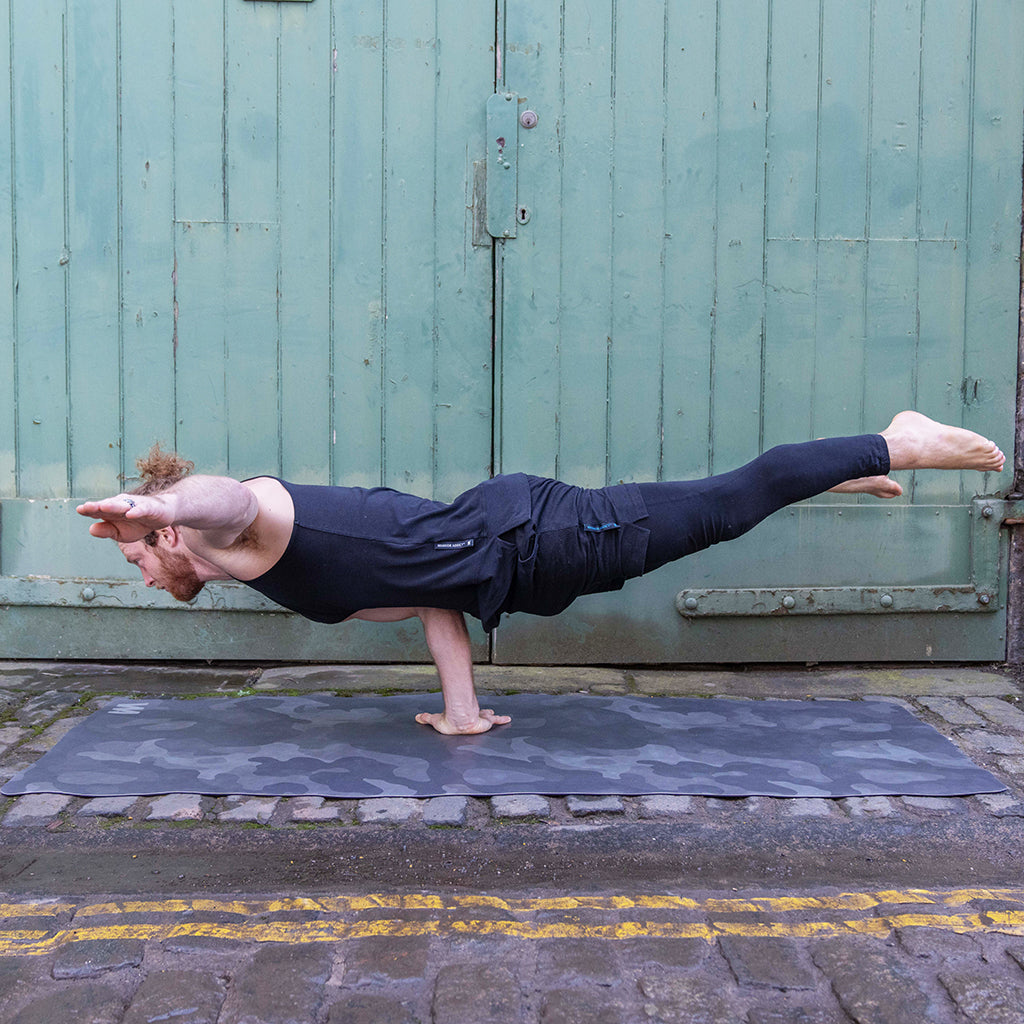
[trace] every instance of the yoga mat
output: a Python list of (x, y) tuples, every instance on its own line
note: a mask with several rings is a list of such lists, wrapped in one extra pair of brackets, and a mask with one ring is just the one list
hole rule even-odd
[(879, 795), (959, 795), (1004, 791), (1004, 785), (974, 764), (943, 736), (900, 706), (878, 701), (803, 701), (519, 695), (484, 699), (514, 721), (477, 736), (446, 737), (413, 722), (415, 711), (441, 709), (438, 694), (347, 698), (321, 695), (194, 699), (114, 700), (71, 730), (51, 751), (0, 790), (5, 796), (48, 791), (81, 796), (152, 795), (171, 793), (349, 797), (536, 794), (683, 794), (717, 796), (837, 797)]

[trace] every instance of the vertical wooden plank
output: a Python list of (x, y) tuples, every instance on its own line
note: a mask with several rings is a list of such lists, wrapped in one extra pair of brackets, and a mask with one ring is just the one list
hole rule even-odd
[(383, 139), (386, 127), (383, 117), (382, 66), (385, 41), (381, 10), (377, 5), (334, 4), (335, 45), (333, 113), (332, 258), (332, 321), (333, 479), (340, 484), (371, 486), (381, 483), (384, 303), (383, 280)]
[(211, 3), (207, 0), (174, 0), (174, 67), (175, 215), (179, 221), (222, 221), (227, 219), (226, 203), (225, 132), (224, 3)]
[(225, 124), (225, 157), (226, 221), (276, 222), (278, 209), (278, 45), (280, 5), (261, 3), (228, 3), (225, 8), (226, 53)]
[(920, 74), (921, 0), (907, 0), (902, 3), (879, 3), (875, 5), (873, 47), (871, 56), (872, 100), (870, 158), (870, 235), (874, 238), (916, 238), (917, 234)]
[(227, 289), (228, 251), (228, 226), (222, 222), (186, 221), (177, 223), (176, 244), (177, 285), (176, 290), (178, 343), (176, 364), (177, 398), (177, 446), (181, 452), (208, 473), (223, 474), (228, 471), (228, 430), (225, 385), (227, 340), (224, 304), (230, 300)]
[(227, 470), (230, 476), (245, 478), (276, 470), (280, 418), (277, 361), (279, 333), (276, 297), (279, 253), (277, 226), (265, 223), (243, 224), (231, 223), (226, 226), (224, 288), (220, 317), (225, 335), (224, 387), (227, 424)]
[[(519, 145), (518, 178), (519, 202), (532, 210), (530, 224), (519, 226), (515, 240), (496, 242), (502, 265), (502, 325), (500, 383), (503, 397), (500, 470), (507, 472), (521, 471), (550, 476), (562, 473), (560, 440), (570, 452), (577, 445), (560, 426), (560, 398), (576, 389), (560, 376), (569, 357), (561, 355), (563, 343), (572, 351), (576, 328), (567, 326), (570, 315), (562, 304), (569, 299), (560, 279), (567, 261), (563, 243), (573, 249), (573, 240), (563, 238), (564, 211), (558, 210), (563, 189), (572, 192), (574, 187), (563, 179), (559, 138), (562, 92), (559, 62), (550, 60), (547, 47), (561, 47), (560, 5), (507, 4), (503, 58), (505, 84), (539, 112), (539, 123), (533, 130), (518, 129)], [(603, 405), (606, 381), (589, 377), (587, 383), (600, 389), (588, 396)], [(603, 478), (605, 437), (601, 423), (601, 472)], [(606, 211), (590, 210), (585, 217), (599, 221)], [(575, 161), (565, 169), (565, 177), (574, 177)], [(601, 123), (608, 114), (600, 107), (594, 112)], [(603, 16), (596, 27), (599, 32), (606, 22)]]
[(331, 281), (331, 114), (332, 66), (331, 5), (327, 3), (281, 4), (280, 196), (281, 242), (281, 472), (288, 479), (306, 483), (329, 483), (331, 450), (330, 307)]
[(885, 426), (895, 411), (913, 407), (916, 391), (917, 342), (917, 243), (873, 239), (868, 248), (866, 303), (868, 315), (864, 362), (864, 416), (866, 429), (879, 430)]
[(759, 448), (761, 433), (764, 230), (766, 70), (767, 51), (767, 6), (756, 10), (736, 0), (722, 0), (718, 33), (718, 96), (719, 100), (717, 238), (715, 330), (712, 375), (712, 469), (717, 472), (747, 461)]
[(227, 228), (224, 308), (225, 352), (225, 406), (228, 423), (227, 472), (240, 478), (279, 469), (280, 396), (278, 386), (279, 327), (277, 306), (279, 253), (278, 248), (279, 80), (279, 5), (229, 3), (225, 8), (225, 175)]
[(863, 403), (865, 373), (866, 307), (864, 295), (867, 287), (867, 246), (864, 242), (841, 241), (821, 241), (817, 245), (816, 324), (817, 335), (815, 355), (816, 371), (812, 396), (812, 437), (843, 436), (861, 433), (865, 430)]
[[(919, 338), (917, 362), (918, 382), (916, 408), (941, 422), (957, 423), (961, 421), (965, 396), (961, 384), (963, 368), (963, 333), (967, 271), (967, 246), (962, 242), (923, 242), (919, 246)], [(960, 500), (960, 475), (949, 473), (917, 473), (913, 482), (913, 498), (917, 503), (954, 504)]]
[(921, 76), (920, 229), (922, 238), (965, 240), (970, 169), (970, 124), (972, 5), (968, 3), (938, 5), (926, 2), (923, 9), (921, 47)]
[(384, 269), (385, 308), (383, 410), (383, 480), (388, 486), (425, 495), (431, 494), (434, 480), (434, 397), (436, 374), (434, 243), (436, 190), (433, 169), (437, 139), (435, 126), (438, 47), (435, 3), (421, 0), (390, 0), (385, 9), (385, 230)]
[(0, 123), (0, 498), (15, 496), (17, 489), (16, 466), (16, 420), (15, 303), (16, 255), (14, 235), (15, 215), (12, 169), (12, 151), (14, 132), (10, 69), (14, 60), (11, 44), (11, 29), (12, 9), (9, 4), (5, 13), (0, 14), (0, 51), (8, 62), (6, 74), (0, 74), (0, 109), (7, 113), (7, 124)]
[(18, 276), (15, 301), (18, 332), (16, 340), (19, 493), (26, 496), (65, 496), (68, 492), (68, 426), (66, 360), (66, 268), (70, 255), (65, 246), (66, 172), (64, 90), (65, 30), (64, 5), (57, 0), (41, 3), (12, 2), (13, 109), (14, 141), (14, 188), (17, 204), (17, 258)]
[(698, 478), (710, 473), (709, 439), (712, 338), (715, 311), (717, 226), (714, 214), (718, 187), (716, 149), (718, 118), (716, 97), (717, 77), (717, 4), (708, 2), (691, 9), (670, 5), (666, 51), (671, 118), (666, 140), (666, 208), (667, 212), (665, 265), (664, 436), (661, 473), (668, 479)]
[(68, 364), (72, 494), (98, 493), (110, 487), (121, 467), (120, 447), (120, 370), (119, 217), (120, 193), (118, 150), (118, 33), (116, 5), (70, 5), (68, 17), (68, 106), (69, 200), (68, 247), (72, 256), (68, 268)]
[(812, 437), (811, 396), (814, 389), (816, 325), (816, 243), (811, 240), (779, 240), (768, 244), (765, 319), (764, 392), (763, 448)]
[(661, 455), (664, 278), (662, 258), (665, 242), (663, 142), (666, 130), (667, 99), (665, 95), (664, 39), (665, 5), (652, 2), (630, 6), (616, 5), (614, 91), (615, 164), (613, 170), (612, 215), (613, 265), (612, 288), (612, 341), (609, 352), (609, 404), (608, 471), (610, 481), (655, 479), (660, 471)]
[(123, 430), (123, 472), (134, 476), (134, 460), (159, 439), (166, 447), (175, 444), (175, 361), (176, 333), (174, 299), (175, 257), (174, 210), (174, 101), (173, 63), (175, 32), (172, 5), (121, 4), (121, 144), (123, 344), (122, 348)]
[(767, 246), (765, 312), (763, 447), (810, 437), (815, 364), (816, 316), (816, 265), (815, 224), (820, 22), (819, 0), (774, 0), (771, 9), (768, 97), (768, 158), (766, 200)]
[[(558, 377), (559, 381), (557, 474), (583, 486), (602, 486), (607, 482), (608, 386), (612, 244), (612, 169), (614, 160), (612, 110), (612, 4), (586, 10), (571, 3), (565, 10), (560, 89), (562, 109), (557, 124), (547, 117), (542, 127), (552, 138), (559, 131), (563, 141), (557, 152), (561, 166), (559, 193), (552, 192), (542, 183), (522, 178), (521, 189), (533, 188), (524, 198), (546, 222), (558, 220), (561, 294), (558, 330)], [(538, 408), (519, 430), (530, 435), (543, 412)], [(545, 99), (542, 109), (555, 109), (552, 97)], [(535, 228), (524, 229), (523, 236), (532, 238)], [(545, 382), (540, 380), (540, 401), (545, 394)]]
[(818, 115), (820, 9), (819, 0), (773, 0), (771, 7), (771, 51), (769, 57), (767, 225), (768, 238), (813, 238), (815, 234), (816, 174)]
[(822, 0), (822, 64), (820, 90), (817, 235), (822, 238), (865, 239), (867, 230), (867, 150), (870, 86), (869, 82), (871, 17), (871, 0)]
[(492, 395), (491, 326), (492, 260), (488, 249), (472, 246), (473, 163), (485, 150), (480, 98), (487, 95), (494, 68), (494, 13), (487, 5), (467, 5), (461, 0), (437, 0), (438, 76), (435, 127), (434, 177), (437, 183), (435, 223), (435, 320), (437, 368), (434, 393), (435, 441), (433, 495), (446, 501), (490, 475)]
[[(967, 220), (970, 178), (972, 4), (937, 5), (926, 3), (922, 11), (921, 54), (921, 125), (919, 203), (919, 333), (916, 408), (944, 422), (962, 422), (965, 296), (967, 272)], [(918, 473), (913, 478), (913, 499), (918, 502), (949, 504), (959, 501), (961, 482), (954, 474)], [(930, 242), (924, 239), (950, 240)]]
[[(1024, 18), (1014, 0), (989, 0), (976, 4), (972, 153), (964, 364), (962, 387), (965, 401), (963, 425), (994, 439), (1004, 452), (1012, 452), (1015, 397), (1011, 381), (1015, 380), (1020, 278), (1018, 241), (1020, 236), (1022, 127), (1020, 98), (1024, 93)], [(980, 490), (1008, 486), (1009, 474), (1005, 471), (999, 476), (987, 475), (980, 484), (975, 473), (969, 485)]]

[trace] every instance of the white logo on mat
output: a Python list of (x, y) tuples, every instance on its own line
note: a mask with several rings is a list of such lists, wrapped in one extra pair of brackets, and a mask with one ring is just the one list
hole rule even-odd
[(141, 713), (147, 706), (148, 702), (135, 702), (131, 703), (119, 703), (109, 710), (111, 714), (132, 715)]

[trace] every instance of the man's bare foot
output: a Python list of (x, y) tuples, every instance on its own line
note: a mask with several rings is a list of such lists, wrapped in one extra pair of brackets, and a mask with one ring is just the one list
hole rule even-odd
[(881, 434), (888, 444), (891, 469), (970, 469), (986, 472), (1000, 472), (1006, 459), (994, 442), (966, 429), (940, 424), (917, 412), (905, 411), (896, 415), (890, 424)]
[(901, 485), (887, 476), (872, 476), (847, 481), (830, 489), (831, 493), (846, 493), (850, 494), (863, 493), (886, 499), (898, 497), (904, 492)]

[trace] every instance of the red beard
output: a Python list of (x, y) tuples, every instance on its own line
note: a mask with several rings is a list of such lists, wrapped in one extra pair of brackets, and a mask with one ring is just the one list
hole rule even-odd
[(187, 602), (192, 600), (200, 593), (205, 584), (199, 578), (187, 557), (175, 551), (157, 551), (162, 571), (160, 585), (178, 601)]

